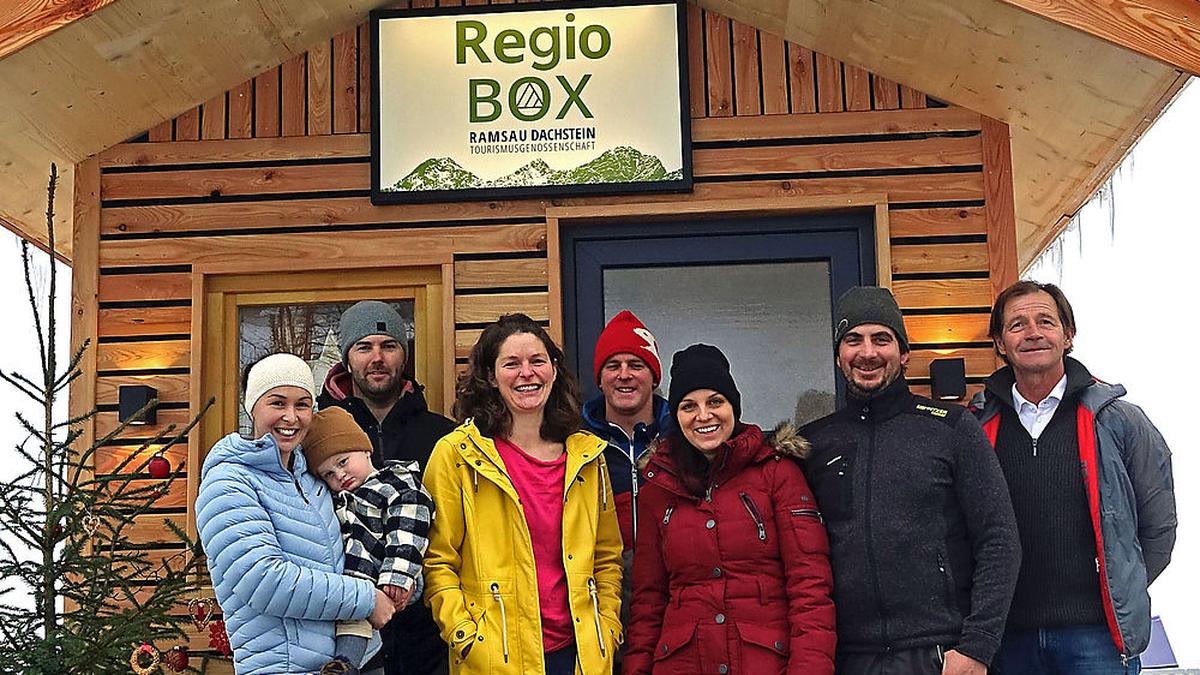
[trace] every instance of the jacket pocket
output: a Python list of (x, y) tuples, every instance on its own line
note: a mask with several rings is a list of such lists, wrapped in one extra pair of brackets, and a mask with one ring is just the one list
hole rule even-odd
[(692, 622), (685, 622), (681, 624), (665, 624), (662, 630), (654, 652), (654, 661), (657, 669), (660, 662), (671, 672), (686, 672), (699, 673), (698, 650), (694, 649), (694, 637), (696, 624)]
[(947, 610), (952, 617), (958, 617), (960, 613), (957, 602), (957, 593), (948, 557), (944, 552), (940, 551), (937, 554), (937, 566), (940, 577), (943, 583), (943, 590), (944, 602)]
[(767, 534), (765, 522), (762, 517), (757, 505), (752, 498), (745, 492), (739, 492), (739, 498), (752, 520), (756, 528), (759, 541), (764, 542), (767, 540)]
[(789, 646), (787, 631), (781, 628), (773, 628), (741, 622), (737, 622), (737, 630), (740, 637), (739, 650), (740, 673), (782, 673), (787, 665)]
[(789, 519), (799, 547), (806, 553), (822, 555), (828, 555), (830, 551), (828, 539), (821, 512), (815, 508), (807, 507), (794, 507), (789, 510)]
[(806, 466), (809, 483), (827, 520), (838, 521), (849, 519), (853, 516), (853, 460), (848, 454), (841, 452), (830, 452), (820, 457), (809, 460)]
[(299, 620), (286, 617), (282, 619), (283, 628), (286, 641), (284, 648), (286, 652), (286, 661), (289, 672), (295, 664), (293, 652), (293, 648), (301, 645)]

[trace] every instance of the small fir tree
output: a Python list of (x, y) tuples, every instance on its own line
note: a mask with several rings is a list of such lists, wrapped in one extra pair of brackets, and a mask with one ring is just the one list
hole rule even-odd
[[(181, 610), (196, 597), (201, 577), (200, 547), (169, 519), (164, 519), (168, 542), (152, 550), (131, 538), (135, 518), (155, 519), (155, 502), (165, 494), (183, 466), (170, 467), (163, 452), (184, 439), (199, 417), (178, 431), (169, 425), (119, 462), (110, 474), (96, 475), (92, 470), (96, 453), (126, 429), (127, 421), (84, 448), (76, 447), (97, 410), (64, 420), (56, 419), (55, 408), (75, 379), (82, 376), (79, 365), (90, 344), (84, 341), (61, 368), (55, 349), (60, 333), (55, 317), (57, 261), (50, 254), (45, 297), (37, 297), (28, 242), (22, 242), (21, 252), (25, 285), (39, 347), (40, 372), (31, 377), (15, 372), (0, 372), (0, 379), (36, 405), (38, 417), (15, 416), (27, 436), (14, 450), (19, 468), (15, 479), (0, 481), (0, 671), (31, 675), (94, 674), (195, 670), (186, 667), (186, 651), (171, 647), (184, 643), (193, 618)], [(51, 252), (55, 245), (53, 204), (58, 172), (52, 165), (48, 187), (47, 229)], [(216, 606), (192, 601), (191, 608), (196, 615)], [(32, 607), (12, 599), (24, 592), (32, 599)]]

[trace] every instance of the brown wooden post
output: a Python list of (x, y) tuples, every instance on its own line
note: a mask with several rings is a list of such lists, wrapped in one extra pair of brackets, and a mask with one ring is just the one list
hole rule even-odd
[(1001, 291), (1018, 280), (1017, 257), (1017, 248), (1012, 161), (1009, 128), (1007, 124), (986, 116), (981, 116), (982, 148), (989, 277), (991, 281), (993, 300)]
[[(100, 202), (100, 169), (98, 159), (94, 156), (75, 165), (74, 169), (72, 290), (71, 309), (71, 354), (86, 340), (90, 340), (90, 346), (83, 356), (78, 367), (82, 374), (71, 383), (69, 391), (69, 416), (75, 418), (94, 408), (96, 384), (98, 313)], [(77, 448), (89, 448), (94, 439), (94, 421), (90, 419), (83, 423), (83, 432), (78, 441)]]

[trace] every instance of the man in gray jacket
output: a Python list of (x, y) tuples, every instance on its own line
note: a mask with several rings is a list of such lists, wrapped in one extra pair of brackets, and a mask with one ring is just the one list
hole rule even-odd
[(972, 405), (997, 453), (1006, 478), (1019, 529), (1023, 556), (1018, 582), (996, 666), (1001, 675), (1126, 675), (1140, 672), (1139, 654), (1148, 646), (1150, 630), (1148, 586), (1168, 565), (1175, 539), (1176, 520), (1170, 452), (1158, 431), (1139, 408), (1120, 399), (1126, 389), (1097, 381), (1079, 361), (1068, 357), (1076, 331), (1072, 308), (1061, 290), (1052, 284), (1020, 281), (999, 294), (991, 315), (989, 335), (1007, 365), (990, 376)]

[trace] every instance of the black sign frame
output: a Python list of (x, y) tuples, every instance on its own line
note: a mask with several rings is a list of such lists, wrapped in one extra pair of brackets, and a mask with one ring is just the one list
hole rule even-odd
[[(375, 205), (455, 201), (488, 201), (555, 196), (619, 195), (644, 193), (691, 192), (694, 182), (693, 173), (687, 42), (686, 3), (682, 0), (565, 0), (543, 3), (483, 5), (401, 9), (379, 9), (370, 11), (371, 68), (371, 177), (370, 200)], [(380, 22), (388, 19), (430, 16), (446, 16), (625, 7), (674, 6), (680, 107), (679, 126), (681, 157), (681, 178), (676, 180), (633, 182), (586, 183), (410, 191), (383, 191), (381, 183), (381, 147), (382, 143), (380, 81), (381, 58), (380, 41)]]

